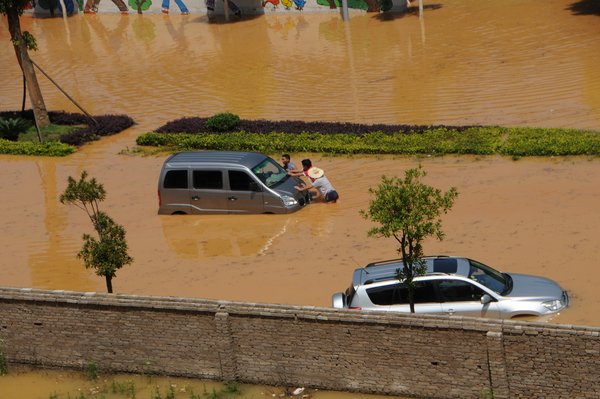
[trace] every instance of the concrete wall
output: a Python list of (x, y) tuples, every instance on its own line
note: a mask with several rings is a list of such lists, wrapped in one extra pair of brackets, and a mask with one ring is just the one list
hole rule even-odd
[(33, 365), (84, 368), (91, 360), (104, 370), (134, 372), (150, 371), (155, 373), (275, 385), (319, 387), (327, 389), (403, 395), (432, 398), (481, 398), (493, 392), (495, 398), (600, 398), (600, 328), (594, 328), (455, 317), (421, 316), (344, 311), (325, 308), (239, 303), (167, 297), (150, 297), (6, 288), (0, 287), (0, 338), (4, 340), (8, 361)]

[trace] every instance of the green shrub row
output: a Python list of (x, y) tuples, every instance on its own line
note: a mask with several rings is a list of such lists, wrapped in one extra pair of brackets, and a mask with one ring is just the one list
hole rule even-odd
[(266, 153), (289, 152), (312, 152), (332, 154), (471, 154), (485, 155), (498, 154), (513, 156), (590, 155), (600, 155), (600, 132), (560, 129), (482, 127), (475, 127), (460, 131), (441, 128), (429, 130), (422, 133), (407, 133), (387, 134), (376, 132), (361, 135), (308, 133), (290, 134), (275, 132), (265, 134), (241, 132), (234, 132), (214, 134), (210, 133), (145, 133), (137, 138), (137, 145), (160, 147), (174, 151), (209, 150), (254, 151)]
[(574, 155), (600, 155), (600, 132), (576, 130), (570, 129), (551, 129), (530, 128), (526, 129), (507, 129), (508, 135), (499, 147), (499, 153), (504, 155), (521, 156), (551, 156)]
[(0, 154), (26, 155), (39, 156), (65, 156), (73, 153), (77, 150), (75, 147), (62, 143), (53, 141), (51, 142), (40, 143), (28, 142), (18, 142), (0, 139)]

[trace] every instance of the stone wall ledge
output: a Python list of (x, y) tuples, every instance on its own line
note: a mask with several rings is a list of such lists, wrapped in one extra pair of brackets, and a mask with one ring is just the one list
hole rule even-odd
[(46, 302), (58, 304), (74, 304), (84, 306), (111, 306), (109, 307), (160, 309), (171, 311), (206, 313), (227, 312), (231, 317), (258, 316), (268, 318), (291, 318), (305, 320), (316, 320), (334, 323), (363, 323), (408, 326), (412, 328), (433, 329), (454, 329), (474, 331), (496, 331), (504, 334), (549, 335), (555, 336), (566, 335), (579, 335), (593, 337), (600, 337), (600, 327), (567, 325), (533, 322), (454, 316), (421, 315), (381, 312), (359, 312), (352, 310), (307, 306), (244, 302), (163, 296), (150, 296), (57, 290), (6, 287), (0, 286), (0, 301), (25, 301)]

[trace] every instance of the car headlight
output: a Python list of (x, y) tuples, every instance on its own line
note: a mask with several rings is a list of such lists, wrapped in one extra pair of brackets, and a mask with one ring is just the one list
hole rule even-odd
[(281, 197), (283, 201), (284, 206), (289, 207), (293, 206), (298, 204), (297, 200), (291, 196), (283, 195)]
[(557, 311), (563, 308), (564, 307), (564, 303), (560, 300), (553, 300), (551, 301), (547, 301), (542, 303), (542, 305), (546, 308), (551, 311)]

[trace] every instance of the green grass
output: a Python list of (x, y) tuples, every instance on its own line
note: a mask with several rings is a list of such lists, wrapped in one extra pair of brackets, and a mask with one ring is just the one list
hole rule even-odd
[(81, 127), (72, 125), (58, 125), (52, 124), (40, 130), (44, 141), (40, 143), (36, 129), (34, 125), (30, 125), (25, 132), (18, 134), (18, 141), (7, 140), (0, 138), (0, 154), (24, 155), (33, 156), (66, 156), (76, 151), (76, 148), (70, 145), (59, 142), (61, 136)]
[[(44, 142), (53, 141), (59, 141), (60, 137), (63, 135), (70, 133), (75, 130), (84, 127), (83, 125), (59, 125), (51, 124), (41, 129), (41, 132)], [(39, 140), (35, 126), (32, 126), (27, 129), (27, 131), (20, 134), (18, 141), (25, 142), (32, 142), (39, 143)]]
[(65, 156), (73, 153), (77, 150), (75, 147), (62, 143), (54, 141), (42, 143), (27, 142), (16, 142), (0, 139), (0, 154), (26, 155), (31, 156)]
[(529, 156), (558, 156), (577, 155), (600, 156), (600, 132), (569, 129), (507, 128), (491, 126), (470, 128), (463, 131), (440, 128), (428, 130), (422, 133), (405, 133), (385, 134), (381, 132), (372, 132), (360, 135), (307, 133), (287, 134), (283, 132), (261, 133), (248, 133), (243, 131), (223, 133), (180, 133), (172, 134), (151, 132), (140, 135), (135, 143), (139, 146), (172, 152), (179, 151), (209, 150), (250, 151), (266, 153), (291, 152), (312, 152), (328, 154), (402, 154), (411, 155), (426, 154), (441, 155), (450, 154), (503, 155), (516, 157)]

